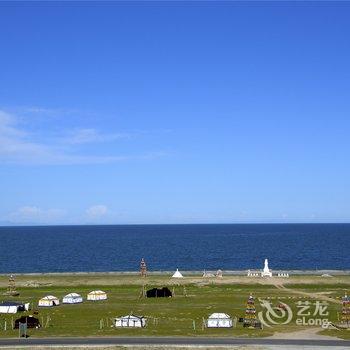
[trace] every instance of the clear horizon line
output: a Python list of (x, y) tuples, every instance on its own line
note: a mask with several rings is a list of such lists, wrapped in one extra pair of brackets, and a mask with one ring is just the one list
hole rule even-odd
[(196, 225), (349, 225), (350, 222), (346, 221), (342, 222), (334, 222), (330, 221), (328, 222), (236, 222), (218, 223), (214, 222), (210, 223), (157, 223), (134, 223), (102, 224), (97, 223), (79, 224), (19, 224), (8, 224), (4, 225), (0, 224), (0, 228), (13, 227), (49, 227), (72, 226), (170, 226)]

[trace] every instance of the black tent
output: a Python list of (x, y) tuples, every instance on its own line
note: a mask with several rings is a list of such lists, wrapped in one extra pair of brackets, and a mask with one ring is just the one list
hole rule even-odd
[(154, 297), (172, 297), (172, 292), (166, 287), (164, 287), (160, 289), (156, 288), (151, 289), (146, 292), (146, 294), (147, 298)]
[(19, 328), (19, 323), (27, 323), (27, 328), (37, 328), (41, 327), (40, 323), (38, 319), (32, 316), (23, 316), (15, 320), (15, 324), (14, 328), (17, 329)]

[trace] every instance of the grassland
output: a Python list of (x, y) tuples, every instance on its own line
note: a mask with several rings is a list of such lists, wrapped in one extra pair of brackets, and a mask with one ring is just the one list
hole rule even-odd
[[(328, 316), (324, 316), (334, 323), (338, 322), (338, 313), (341, 307), (339, 298), (350, 289), (350, 276), (339, 276), (331, 278), (323, 278), (315, 276), (295, 276), (288, 279), (257, 279), (240, 276), (228, 276), (221, 279), (208, 279), (192, 276), (176, 281), (166, 276), (151, 276), (146, 278), (130, 275), (106, 274), (98, 274), (52, 275), (21, 275), (16, 277), (17, 288), (20, 293), (19, 297), (0, 296), (0, 300), (15, 300), (31, 303), (33, 310), (26, 314), (32, 314), (35, 309), (43, 326), (39, 329), (29, 330), (29, 335), (37, 337), (64, 336), (100, 336), (123, 335), (152, 336), (241, 336), (258, 337), (269, 336), (277, 332), (291, 332), (303, 329), (308, 326), (296, 326), (297, 302), (309, 302), (313, 313), (315, 309), (315, 301), (328, 302)], [(265, 326), (263, 330), (243, 328), (241, 322), (233, 329), (205, 329), (202, 322), (213, 312), (224, 312), (236, 318), (244, 316), (246, 301), (251, 292), (256, 298), (257, 311), (263, 311), (258, 299), (269, 300), (274, 306), (281, 302), (290, 305), (294, 315), (291, 323), (283, 324), (284, 319), (278, 320), (279, 324), (270, 328)], [(87, 293), (95, 289), (102, 289), (108, 293), (108, 301), (92, 302), (85, 301), (81, 304), (71, 305), (63, 305), (53, 308), (37, 308), (37, 302), (43, 296), (51, 294), (61, 298), (70, 292), (77, 292), (86, 298)], [(117, 329), (112, 327), (112, 319), (117, 316), (125, 315), (131, 313), (145, 316), (148, 320), (147, 327), (142, 329)], [(175, 296), (171, 298), (140, 298), (143, 283), (146, 289), (158, 286), (166, 286), (175, 291)], [(0, 315), (0, 337), (18, 337), (18, 330), (11, 330), (12, 321), (23, 313), (12, 315)], [(350, 338), (350, 330), (323, 330), (321, 334)], [(7, 276), (0, 276), (0, 292), (5, 291), (7, 283)], [(6, 321), (7, 331), (3, 330)]]

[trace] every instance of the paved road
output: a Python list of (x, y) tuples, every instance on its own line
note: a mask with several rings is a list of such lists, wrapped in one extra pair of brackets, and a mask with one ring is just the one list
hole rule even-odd
[(332, 340), (317, 340), (285, 339), (251, 338), (221, 338), (187, 337), (103, 337), (95, 338), (91, 337), (81, 338), (63, 338), (25, 338), (0, 339), (0, 346), (32, 346), (45, 345), (49, 346), (56, 345), (139, 345), (274, 345), (276, 346), (289, 345), (293, 346), (336, 347), (350, 348), (350, 341), (336, 339)]

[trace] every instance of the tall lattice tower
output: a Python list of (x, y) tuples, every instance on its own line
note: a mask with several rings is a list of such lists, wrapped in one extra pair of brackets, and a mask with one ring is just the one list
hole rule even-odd
[(245, 327), (254, 327), (257, 322), (256, 314), (255, 299), (252, 295), (251, 293), (247, 301), (246, 306), (245, 315), (243, 323), (244, 328)]
[(350, 324), (350, 297), (345, 294), (345, 295), (342, 299), (342, 305), (341, 318), (341, 322), (344, 323), (348, 325)]
[(145, 258), (142, 258), (140, 264), (140, 274), (142, 277), (146, 277), (147, 275), (147, 268), (146, 263), (144, 259)]

